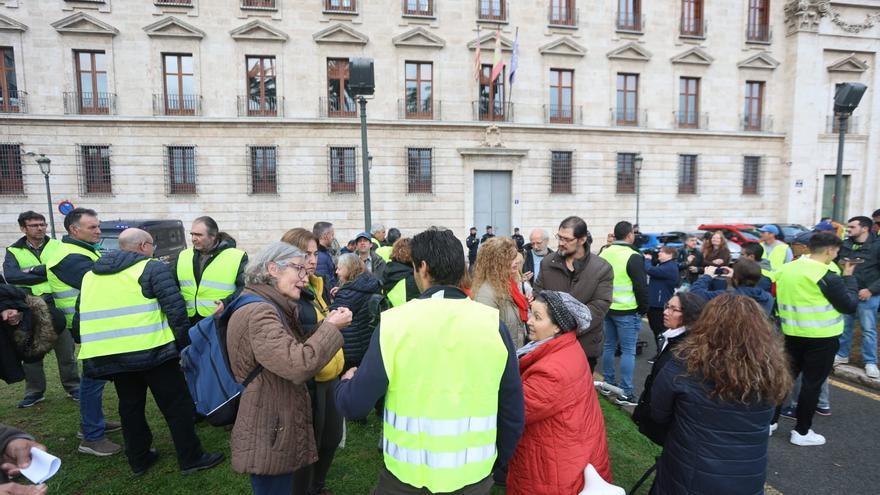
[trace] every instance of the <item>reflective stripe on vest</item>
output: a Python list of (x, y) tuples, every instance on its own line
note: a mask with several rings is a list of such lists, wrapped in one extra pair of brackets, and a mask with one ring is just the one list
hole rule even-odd
[(827, 265), (802, 256), (797, 260), (782, 266), (775, 274), (777, 290), (778, 309), (783, 333), (792, 336), (816, 338), (834, 337), (842, 333), (844, 324), (842, 315), (832, 306), (817, 284), (831, 269), (831, 265)]
[(626, 270), (629, 260), (633, 254), (637, 254), (633, 249), (627, 246), (616, 244), (612, 244), (604, 249), (599, 256), (609, 262), (612, 268), (614, 277), (613, 284), (612, 303), (609, 309), (618, 310), (632, 310), (638, 308), (632, 282)]
[[(48, 239), (38, 258), (29, 248), (9, 247), (7, 249), (15, 258), (18, 263), (20, 268), (23, 269), (46, 264), (49, 260), (56, 258), (63, 247), (61, 241), (54, 239)], [(51, 285), (48, 281), (33, 285), (15, 284), (17, 287), (29, 289), (33, 295), (38, 296), (52, 292)]]
[(234, 293), (236, 289), (235, 283), (240, 265), (245, 253), (241, 250), (233, 248), (228, 248), (221, 251), (206, 266), (197, 285), (193, 268), (195, 253), (193, 247), (180, 252), (177, 264), (177, 274), (181, 293), (186, 303), (188, 316), (193, 317), (197, 314), (204, 317), (210, 316), (217, 308), (215, 301), (224, 299)]
[(499, 333), (499, 311), (466, 299), (445, 299), (439, 297), (415, 300), (382, 313), (380, 345), (389, 385), (386, 395), (383, 428), (383, 447), (385, 467), (400, 481), (416, 488), (426, 488), (434, 493), (451, 492), (484, 479), (490, 474), (496, 458), (498, 392), (508, 353)]
[(764, 251), (764, 258), (768, 260), (773, 271), (779, 270), (784, 264), (789, 247), (786, 243), (780, 242), (771, 247), (764, 243), (760, 243)]
[(76, 244), (62, 242), (60, 247), (54, 254), (53, 259), (46, 259), (47, 279), (50, 285), (56, 307), (64, 313), (67, 329), (71, 329), (73, 318), (75, 312), (76, 300), (81, 291), (66, 284), (55, 275), (52, 269), (60, 263), (69, 255), (74, 254), (84, 255), (93, 261), (97, 261), (101, 254), (85, 248)]
[(387, 293), (387, 297), (389, 302), (392, 307), (397, 307), (402, 305), (407, 302), (406, 277), (396, 283), (393, 289)]
[(174, 335), (156, 298), (145, 298), (139, 280), (150, 260), (144, 259), (117, 273), (100, 275), (90, 272), (83, 279), (80, 303), (80, 327), (81, 345), (79, 359), (86, 359), (100, 356), (113, 355), (152, 349), (174, 341)]

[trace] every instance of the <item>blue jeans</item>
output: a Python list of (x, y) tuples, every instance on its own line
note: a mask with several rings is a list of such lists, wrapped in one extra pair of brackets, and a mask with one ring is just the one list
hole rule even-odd
[(620, 361), (620, 387), (628, 397), (633, 395), (633, 385), (632, 380), (635, 363), (635, 358), (637, 338), (641, 327), (641, 317), (637, 314), (629, 314), (627, 315), (614, 316), (606, 315), (604, 322), (604, 343), (602, 367), (605, 382), (612, 385), (617, 385), (615, 378), (615, 352), (619, 342), (622, 353)]
[[(829, 392), (829, 382), (827, 378), (822, 384), (818, 402), (818, 407), (825, 409), (830, 409)], [(800, 393), (801, 385), (801, 375), (799, 374), (794, 384), (792, 392), (789, 397), (790, 399), (790, 407), (796, 410), (798, 402), (798, 397)]]
[(105, 420), (102, 406), (103, 390), (108, 381), (92, 379), (82, 375), (80, 386), (80, 401), (81, 427), (85, 441), (97, 441), (104, 437), (105, 433)]
[(877, 322), (878, 308), (880, 308), (880, 295), (874, 295), (866, 301), (860, 301), (858, 305), (856, 315), (844, 315), (844, 331), (840, 338), (840, 347), (837, 356), (849, 358), (853, 337), (854, 324), (856, 316), (858, 317), (862, 331), (862, 356), (865, 364), (877, 364)]
[(252, 490), (254, 495), (274, 495), (281, 494), (288, 495), (292, 493), (293, 487), (294, 473), (286, 473), (278, 475), (262, 475), (250, 474)]

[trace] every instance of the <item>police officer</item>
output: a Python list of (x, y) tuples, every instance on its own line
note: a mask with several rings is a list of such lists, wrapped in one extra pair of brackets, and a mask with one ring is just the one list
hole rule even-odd
[(223, 460), (222, 453), (208, 454), (203, 451), (194, 427), (194, 406), (179, 366), (178, 350), (188, 343), (189, 322), (184, 301), (178, 291), (170, 270), (165, 264), (151, 258), (156, 247), (150, 234), (140, 229), (126, 229), (119, 236), (119, 251), (114, 251), (99, 259), (92, 270), (84, 276), (73, 328), (81, 343), (79, 358), (83, 360), (84, 376), (113, 380), (119, 399), (119, 407), (128, 462), (135, 475), (142, 475), (158, 458), (158, 453), (151, 448), (152, 436), (145, 417), (146, 391), (148, 387), (169, 427), (182, 474), (188, 474), (215, 466)]
[(604, 259), (611, 265), (613, 272), (613, 284), (612, 303), (604, 321), (603, 375), (606, 382), (616, 385), (614, 365), (615, 352), (619, 344), (622, 353), (620, 363), (620, 385), (626, 395), (616, 398), (615, 402), (620, 405), (636, 405), (638, 399), (634, 396), (632, 378), (634, 369), (637, 339), (641, 326), (641, 316), (647, 312), (648, 305), (647, 280), (644, 265), (644, 257), (632, 246), (636, 236), (632, 223), (621, 221), (615, 225), (613, 234), (615, 241), (603, 249), (599, 256)]
[[(18, 216), (19, 228), (25, 235), (7, 248), (3, 266), (3, 273), (7, 282), (21, 288), (29, 290), (33, 295), (42, 297), (52, 306), (52, 290), (46, 274), (46, 261), (55, 258), (62, 248), (62, 242), (46, 236), (47, 224), (44, 215), (31, 211), (25, 211)], [(78, 398), (80, 381), (76, 359), (74, 353), (74, 343), (69, 331), (65, 329), (58, 337), (54, 350), (62, 386), (71, 398)], [(26, 362), (22, 364), (26, 382), (24, 398), (16, 407), (26, 408), (44, 400), (46, 386), (43, 359), (33, 362)]]
[[(52, 290), (55, 306), (64, 313), (68, 331), (72, 328), (76, 303), (84, 276), (91, 270), (101, 254), (98, 249), (100, 240), (100, 229), (97, 214), (94, 210), (83, 208), (75, 208), (64, 218), (64, 226), (68, 233), (62, 239), (62, 247), (52, 259), (46, 260), (47, 276)], [(102, 409), (103, 391), (106, 381), (93, 379), (83, 375), (81, 379), (79, 393), (82, 436), (83, 440), (78, 447), (78, 452), (101, 456), (108, 456), (121, 452), (121, 447), (105, 437), (105, 433), (121, 429), (121, 424), (105, 421)]]
[(245, 252), (236, 248), (236, 241), (224, 232), (220, 232), (217, 224), (211, 217), (203, 216), (194, 220), (190, 231), (193, 247), (181, 252), (177, 258), (175, 273), (180, 290), (187, 307), (187, 311), (191, 324), (195, 324), (203, 318), (223, 311), (224, 305), (236, 297), (244, 287), (244, 268), (247, 264), (247, 256)]
[(524, 426), (524, 405), (515, 352), (508, 333), (496, 310), (472, 301), (457, 287), (464, 273), (465, 261), (460, 241), (450, 231), (431, 229), (412, 238), (411, 249), (416, 281), (422, 292), (420, 298), (382, 313), (381, 329), (376, 330), (360, 367), (349, 370), (337, 386), (336, 398), (339, 411), (347, 418), (363, 418), (384, 393), (385, 399), (383, 442), (384, 466), (380, 473), (376, 494), (424, 493), (487, 494), (491, 490), (493, 466), (506, 466)]
[[(830, 373), (844, 327), (843, 314), (850, 314), (856, 311), (858, 304), (858, 284), (853, 276), (854, 264), (848, 262), (843, 265), (842, 278), (830, 267), (843, 242), (833, 234), (819, 233), (810, 238), (810, 256), (803, 256), (792, 262), (784, 265), (775, 274), (778, 309), (786, 350), (789, 355), (792, 376), (796, 377), (800, 372), (802, 381), (796, 409), (796, 426), (790, 435), (790, 443), (801, 446), (824, 445), (825, 437), (811, 430), (813, 416), (817, 405), (821, 386)], [(771, 433), (775, 430), (781, 408), (777, 408), (771, 426)]]

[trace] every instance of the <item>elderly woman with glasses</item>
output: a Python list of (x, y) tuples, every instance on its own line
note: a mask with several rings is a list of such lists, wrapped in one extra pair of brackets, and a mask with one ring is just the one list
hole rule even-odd
[(306, 339), (298, 317), (298, 301), (308, 280), (306, 253), (285, 242), (272, 242), (251, 259), (245, 271), (245, 294), (260, 296), (265, 302), (247, 304), (234, 312), (228, 323), (227, 348), (231, 369), (237, 380), (242, 381), (255, 369), (263, 368), (241, 395), (240, 406), (231, 437), (232, 466), (235, 471), (250, 474), (254, 494), (292, 493), (294, 471), (318, 460), (312, 425), (312, 412), (306, 383), (327, 365), (344, 343), (340, 330), (351, 322), (351, 312), (344, 307), (331, 311), (318, 327)]

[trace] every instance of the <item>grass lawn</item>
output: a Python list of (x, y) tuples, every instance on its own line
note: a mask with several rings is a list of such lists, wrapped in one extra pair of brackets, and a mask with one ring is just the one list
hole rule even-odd
[[(66, 397), (59, 383), (54, 355), (45, 360), (48, 388), (45, 400), (30, 409), (16, 409), (15, 405), (23, 396), (24, 382), (0, 388), (0, 422), (20, 428), (30, 433), (47, 446), (48, 450), (62, 459), (62, 467), (58, 474), (48, 482), (50, 494), (123, 494), (127, 495), (212, 494), (241, 494), (250, 492), (248, 476), (232, 472), (228, 461), (213, 469), (184, 478), (179, 473), (168, 430), (149, 393), (147, 414), (154, 434), (154, 445), (161, 453), (160, 461), (140, 478), (133, 478), (123, 455), (101, 458), (77, 453), (78, 440), (79, 412), (77, 404)], [(376, 448), (381, 424), (372, 414), (366, 426), (348, 422), (347, 447), (338, 451), (327, 483), (335, 495), (368, 495), (376, 480), (377, 469), (382, 460)], [(636, 430), (628, 415), (601, 397), (611, 452), (613, 473), (616, 483), (628, 490), (652, 463), (659, 449)], [(196, 428), (206, 450), (223, 452), (229, 457), (228, 432), (203, 424)], [(105, 412), (112, 419), (118, 419), (116, 393), (111, 383), (107, 385), (104, 395)], [(109, 438), (118, 443), (122, 442), (121, 433), (112, 433)], [(639, 493), (647, 493), (650, 482)]]

